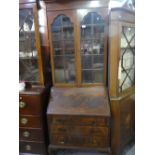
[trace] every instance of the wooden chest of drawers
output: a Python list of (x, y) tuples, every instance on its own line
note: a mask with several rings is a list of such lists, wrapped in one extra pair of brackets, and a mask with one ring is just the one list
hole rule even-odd
[(20, 155), (29, 154), (34, 154), (47, 155), (47, 148), (48, 140), (47, 131), (46, 114), (47, 102), (48, 104), (49, 89), (42, 87), (36, 86), (29, 89), (28, 89), (19, 93), (19, 115), (20, 113), (19, 120), (19, 142), (20, 140), (19, 147)]
[(59, 88), (55, 89), (52, 95), (53, 97), (49, 104), (47, 113), (48, 117), (48, 124), (50, 140), (49, 150), (52, 152), (56, 149), (76, 149), (97, 150), (102, 152), (106, 152), (110, 153), (110, 109), (108, 100), (106, 90), (101, 87), (95, 87), (91, 88)]

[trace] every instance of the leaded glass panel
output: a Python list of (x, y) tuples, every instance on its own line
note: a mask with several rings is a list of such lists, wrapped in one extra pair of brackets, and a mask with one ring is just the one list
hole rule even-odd
[(103, 74), (104, 52), (104, 22), (101, 16), (99, 15), (95, 12), (91, 12), (86, 15), (81, 23), (81, 56), (82, 68), (81, 66), (82, 74), (82, 82), (85, 83), (103, 83)]
[(36, 48), (35, 43), (35, 34), (34, 21), (33, 10), (31, 9), (20, 9), (19, 14), (19, 77), (20, 81), (25, 81), (34, 82), (39, 81), (38, 64), (38, 57)]
[(55, 81), (57, 83), (75, 83), (75, 78), (76, 80), (75, 73), (75, 55), (74, 50), (75, 52), (74, 45), (74, 30), (73, 25), (68, 17), (64, 15), (60, 15), (56, 17), (52, 25), (51, 24), (52, 39), (54, 55), (54, 63)]
[(119, 82), (119, 92), (121, 92), (133, 86), (134, 86), (135, 82), (135, 31), (134, 27), (128, 27), (124, 26), (122, 27), (121, 42), (120, 60), (119, 63), (119, 76), (118, 74)]

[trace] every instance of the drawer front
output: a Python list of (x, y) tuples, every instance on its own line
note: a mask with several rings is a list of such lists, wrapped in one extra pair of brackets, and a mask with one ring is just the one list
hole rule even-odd
[(41, 124), (41, 117), (35, 116), (20, 116), (19, 121), (19, 126), (22, 127), (26, 127), (37, 128), (41, 128), (42, 127)]
[(19, 136), (20, 140), (29, 141), (35, 141), (42, 142), (44, 140), (43, 137), (43, 131), (40, 129), (34, 129), (20, 128), (19, 131)]
[(31, 153), (38, 154), (45, 153), (45, 144), (43, 143), (30, 142), (26, 142), (20, 141), (19, 146), (19, 152), (26, 153)]
[(58, 134), (60, 135), (53, 135), (51, 141), (52, 144), (55, 145), (71, 146), (72, 146), (76, 147), (74, 146), (88, 147), (103, 148), (109, 147), (109, 138), (107, 137), (90, 136), (85, 136), (87, 137), (81, 136), (70, 136), (62, 135)]
[(20, 114), (25, 115), (40, 115), (41, 113), (41, 101), (40, 96), (30, 96), (30, 95), (28, 96), (20, 95), (19, 100), (19, 110)]
[(52, 124), (61, 125), (63, 124), (68, 125), (77, 125), (92, 126), (109, 126), (109, 118), (105, 117), (88, 117), (72, 116), (54, 116), (50, 119), (52, 119)]
[(54, 134), (60, 134), (75, 135), (87, 136), (91, 135), (100, 136), (105, 136), (103, 137), (109, 136), (109, 128), (105, 127), (100, 127), (84, 126), (73, 126), (69, 125), (71, 126), (67, 125), (69, 126), (57, 125), (51, 125), (50, 130), (51, 133)]

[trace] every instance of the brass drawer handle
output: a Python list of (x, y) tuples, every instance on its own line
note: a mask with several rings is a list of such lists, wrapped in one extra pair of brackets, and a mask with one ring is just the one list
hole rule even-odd
[(26, 131), (23, 132), (23, 137), (25, 137), (26, 138), (30, 136), (30, 132)]
[(64, 137), (61, 137), (59, 142), (61, 143), (59, 144), (64, 144), (65, 142), (64, 141)]
[(19, 103), (19, 107), (22, 109), (26, 107), (27, 103), (26, 105), (26, 102), (20, 101)]
[(31, 151), (32, 147), (31, 149), (31, 145), (26, 145), (25, 148), (27, 151)]
[(60, 144), (64, 144), (64, 141), (60, 141)]
[(97, 143), (96, 139), (93, 139), (92, 143), (96, 145)]
[(21, 124), (26, 125), (28, 123), (28, 119), (26, 118), (21, 118), (21, 121), (20, 119)]

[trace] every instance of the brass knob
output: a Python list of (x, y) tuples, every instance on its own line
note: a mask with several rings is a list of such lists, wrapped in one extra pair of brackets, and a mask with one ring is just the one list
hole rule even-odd
[(60, 141), (61, 144), (64, 144), (64, 141)]
[(23, 132), (23, 137), (25, 137), (26, 138), (30, 136), (30, 132), (26, 131)]
[(61, 137), (60, 140), (60, 144), (64, 144), (65, 142), (64, 141), (64, 137)]
[(31, 146), (30, 145), (26, 145), (25, 148), (28, 152), (29, 151), (31, 150)]
[(28, 119), (26, 118), (21, 118), (20, 122), (22, 122), (20, 123), (24, 125), (28, 123)]
[(19, 104), (20, 109), (21, 108), (25, 108), (26, 106), (26, 102), (20, 101)]
[(97, 145), (97, 141), (96, 138), (93, 138), (92, 140), (92, 144), (95, 145)]

